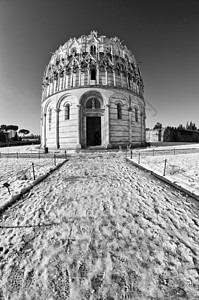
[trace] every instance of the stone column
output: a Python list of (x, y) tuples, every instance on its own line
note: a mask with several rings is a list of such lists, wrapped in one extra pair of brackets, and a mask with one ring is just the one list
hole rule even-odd
[(96, 75), (97, 82), (97, 85), (99, 85), (99, 66), (96, 67), (97, 75), (96, 73), (97, 77)]
[(62, 89), (62, 85), (63, 77), (60, 77), (59, 75), (59, 86), (58, 90), (61, 91)]
[(120, 72), (121, 84), (122, 88), (123, 86), (123, 79), (122, 72)]
[(56, 129), (55, 133), (56, 147), (58, 150), (60, 148), (59, 141), (59, 115), (60, 109), (58, 108), (55, 109), (56, 113), (56, 127), (55, 131)]
[(90, 85), (90, 71), (88, 67), (87, 72), (87, 84)]
[(47, 98), (49, 94), (50, 82), (47, 86), (46, 94), (46, 98)]
[(71, 70), (70, 77), (70, 87), (72, 87), (73, 83), (73, 72)]
[(131, 88), (129, 87), (129, 83), (128, 74), (126, 75), (127, 85), (127, 89)]
[(52, 81), (50, 81), (49, 84), (49, 93), (48, 95), (49, 97), (52, 93)]
[(144, 141), (143, 141), (145, 145), (146, 141), (146, 120), (145, 122), (146, 119), (145, 108), (144, 106), (143, 117), (143, 129), (144, 135), (143, 135), (144, 137)]
[(132, 109), (130, 106), (128, 110), (129, 114), (129, 142), (131, 146), (132, 143)]
[(46, 114), (43, 114), (43, 146), (46, 147)]
[(115, 74), (115, 70), (113, 68), (113, 76), (114, 86), (116, 86), (116, 81)]
[(66, 90), (68, 88), (70, 83), (69, 82), (69, 74), (66, 74), (65, 87)]
[(111, 148), (110, 139), (110, 106), (108, 103), (105, 107), (105, 116), (104, 121), (105, 125), (104, 123), (105, 133), (105, 141), (104, 146), (107, 148)]
[(53, 83), (53, 93), (55, 93), (56, 89), (56, 80), (54, 78)]
[(79, 86), (81, 86), (81, 69), (79, 67)]
[(67, 76), (66, 78), (66, 72), (64, 72), (64, 74), (63, 81), (64, 79), (63, 85), (63, 89), (66, 89), (66, 80)]
[(77, 144), (76, 148), (77, 150), (82, 148), (81, 145), (81, 134), (82, 128), (81, 124), (82, 122), (81, 117), (82, 119), (81, 110), (81, 104), (78, 104), (77, 106), (78, 112), (77, 116), (78, 114), (77, 128), (78, 126), (77, 131)]
[(45, 87), (42, 86), (42, 103), (45, 98)]
[(144, 140), (145, 128), (144, 124), (143, 120), (144, 122), (144, 117), (142, 111), (140, 114), (141, 130), (141, 142), (143, 146)]
[(107, 72), (107, 68), (105, 66), (105, 85), (108, 85), (108, 79)]
[(47, 98), (47, 86), (45, 86), (43, 92), (43, 100)]

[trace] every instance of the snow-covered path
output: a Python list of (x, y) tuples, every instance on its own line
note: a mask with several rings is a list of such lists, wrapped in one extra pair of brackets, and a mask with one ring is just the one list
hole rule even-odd
[(23, 199), (1, 216), (1, 226), (12, 228), (1, 228), (0, 243), (0, 291), (1, 299), (82, 299), (114, 300), (123, 299), (199, 299), (199, 204), (126, 162), (123, 156), (102, 154), (88, 159), (71, 159), (36, 187)]

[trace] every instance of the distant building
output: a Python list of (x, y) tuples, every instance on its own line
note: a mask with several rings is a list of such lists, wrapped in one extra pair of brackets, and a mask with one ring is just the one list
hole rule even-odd
[(17, 131), (15, 130), (9, 130), (7, 131), (8, 135), (8, 139), (12, 139), (16, 137), (17, 135)]
[(4, 130), (0, 131), (0, 142), (6, 142), (12, 140), (16, 140), (18, 136), (17, 135), (17, 131), (15, 130), (9, 130), (7, 131)]
[(117, 37), (111, 38), (104, 36), (98, 36), (96, 31), (92, 31), (89, 35), (71, 39), (58, 49), (52, 56), (44, 74), (42, 89), (41, 120), (41, 143), (43, 147), (67, 149), (78, 149), (99, 146), (106, 148), (130, 145), (135, 146), (145, 145), (145, 103), (143, 93), (143, 80), (134, 56), (120, 41)]
[(146, 129), (146, 142), (192, 142), (199, 142), (199, 131), (195, 130), (189, 130), (176, 128), (170, 127), (164, 127), (166, 128), (156, 129)]

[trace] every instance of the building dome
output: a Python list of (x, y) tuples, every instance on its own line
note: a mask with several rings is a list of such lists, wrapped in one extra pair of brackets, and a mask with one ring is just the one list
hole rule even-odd
[(145, 104), (143, 94), (143, 80), (134, 56), (120, 41), (117, 37), (111, 38), (104, 36), (98, 36), (97, 32), (93, 31), (87, 36), (82, 35), (79, 39), (73, 38), (68, 41), (53, 54), (45, 70), (43, 79), (42, 90), (41, 130), (42, 144), (44, 147), (69, 149), (72, 148), (84, 148), (92, 146), (111, 147), (116, 147), (124, 145), (143, 145), (145, 141)]

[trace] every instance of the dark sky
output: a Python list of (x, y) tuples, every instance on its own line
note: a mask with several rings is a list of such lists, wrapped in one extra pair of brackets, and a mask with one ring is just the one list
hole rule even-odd
[(147, 116), (146, 123), (147, 127), (153, 127), (158, 120), (164, 125), (177, 126), (181, 123), (185, 125), (187, 121), (194, 121), (199, 128), (199, 0), (77, 0), (0, 0), (0, 124), (10, 124), (17, 125), (21, 128), (29, 129), (32, 134), (40, 134), (40, 108), (42, 79), (44, 70), (51, 56), (50, 52), (54, 52), (70, 38), (88, 35), (91, 30), (96, 30), (99, 35), (105, 35), (109, 37), (117, 36), (134, 54), (142, 72), (145, 88), (145, 96), (147, 103)]

